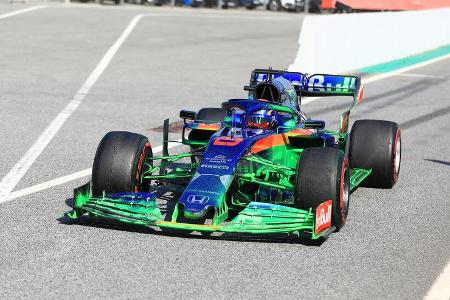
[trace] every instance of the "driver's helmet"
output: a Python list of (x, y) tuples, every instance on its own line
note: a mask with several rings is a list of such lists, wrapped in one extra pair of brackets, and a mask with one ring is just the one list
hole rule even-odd
[(276, 126), (276, 118), (274, 112), (271, 110), (261, 110), (249, 115), (246, 119), (247, 127), (250, 128), (267, 129), (271, 129)]
[(265, 81), (258, 83), (255, 87), (253, 95), (254, 99), (264, 100), (270, 102), (275, 103), (279, 105), (288, 106), (297, 111), (300, 111), (300, 100), (298, 96), (292, 83), (288, 80), (281, 76), (276, 78), (271, 81)]

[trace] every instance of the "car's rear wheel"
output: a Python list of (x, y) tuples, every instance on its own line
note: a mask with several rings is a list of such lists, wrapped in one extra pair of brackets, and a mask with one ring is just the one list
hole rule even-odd
[(332, 200), (332, 224), (338, 230), (346, 223), (348, 213), (350, 196), (350, 176), (348, 162), (344, 152), (338, 149), (332, 148), (307, 148), (302, 152), (297, 165), (295, 190), (294, 195), (295, 207), (303, 209), (316, 208), (325, 201)]
[(349, 155), (350, 167), (355, 168), (372, 169), (371, 174), (363, 181), (361, 185), (366, 187), (387, 188), (392, 188), (397, 181), (400, 172), (401, 156), (401, 132), (398, 124), (393, 122), (380, 120), (357, 120), (353, 126), (350, 135), (350, 146)]
[(148, 138), (139, 134), (122, 131), (114, 131), (106, 134), (101, 141), (97, 149), (92, 170), (92, 194), (100, 197), (103, 193), (108, 194), (124, 192), (136, 192), (145, 191), (146, 185), (141, 179), (141, 175), (145, 172), (147, 164), (152, 164), (149, 160), (152, 156), (152, 149)]

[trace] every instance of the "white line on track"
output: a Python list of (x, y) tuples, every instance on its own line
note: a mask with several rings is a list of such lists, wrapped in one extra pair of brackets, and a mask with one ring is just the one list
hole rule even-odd
[(400, 74), (396, 74), (395, 76), (402, 77), (421, 78), (430, 78), (441, 79), (445, 79), (445, 77), (433, 75), (424, 74), (410, 73), (404, 73)]
[(142, 15), (137, 15), (132, 20), (114, 44), (108, 50), (87, 79), (72, 99), (42, 133), (21, 159), (19, 160), (0, 182), (0, 203), (13, 189), (46, 147), (54, 137), (65, 122), (79, 106), (86, 97), (92, 87), (102, 74), (111, 61), (114, 56), (136, 25), (138, 21), (142, 18)]
[[(46, 182), (29, 187), (10, 193), (4, 197), (0, 199), (0, 203), (3, 203), (24, 196), (38, 192), (53, 187), (72, 181), (89, 176), (93, 173), (91, 168), (87, 168), (87, 169), (74, 173), (51, 180)], [(168, 149), (170, 149), (178, 146), (181, 144), (178, 142), (168, 142)], [(154, 154), (158, 153), (162, 151), (162, 145), (160, 145), (152, 148)]]
[(450, 262), (448, 262), (446, 266), (434, 283), (424, 298), (424, 300), (449, 300), (450, 298)]
[(39, 6), (35, 6), (19, 10), (13, 11), (12, 12), (0, 15), (0, 20), (3, 19), (17, 15), (28, 12), (39, 9), (45, 8), (48, 6), (41, 5)]

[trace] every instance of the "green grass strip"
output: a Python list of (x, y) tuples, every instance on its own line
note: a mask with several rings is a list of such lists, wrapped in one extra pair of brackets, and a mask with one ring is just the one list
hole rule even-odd
[(400, 59), (391, 61), (384, 63), (371, 66), (357, 70), (362, 73), (384, 73), (393, 71), (420, 63), (450, 54), (450, 44), (445, 46), (432, 50), (421, 53), (416, 55), (410, 56)]

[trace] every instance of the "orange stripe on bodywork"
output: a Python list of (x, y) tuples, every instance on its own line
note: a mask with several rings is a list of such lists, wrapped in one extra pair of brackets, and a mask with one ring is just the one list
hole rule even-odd
[(282, 145), (286, 145), (289, 144), (289, 140), (287, 138), (290, 136), (300, 136), (298, 135), (307, 136), (311, 136), (313, 133), (313, 131), (308, 129), (295, 129), (293, 130), (283, 134), (275, 134), (259, 140), (255, 142), (251, 149), (252, 153), (257, 153), (268, 149), (274, 147)]
[(255, 142), (251, 149), (252, 153), (257, 153), (268, 149), (273, 147), (282, 145), (287, 143), (284, 138), (282, 134), (275, 134), (259, 140)]
[(309, 136), (313, 134), (313, 131), (308, 129), (295, 129), (285, 134), (288, 136), (293, 136), (300, 135)]
[(197, 129), (210, 130), (214, 130), (216, 131), (220, 129), (220, 125), (218, 124), (211, 124), (199, 123), (196, 128)]

